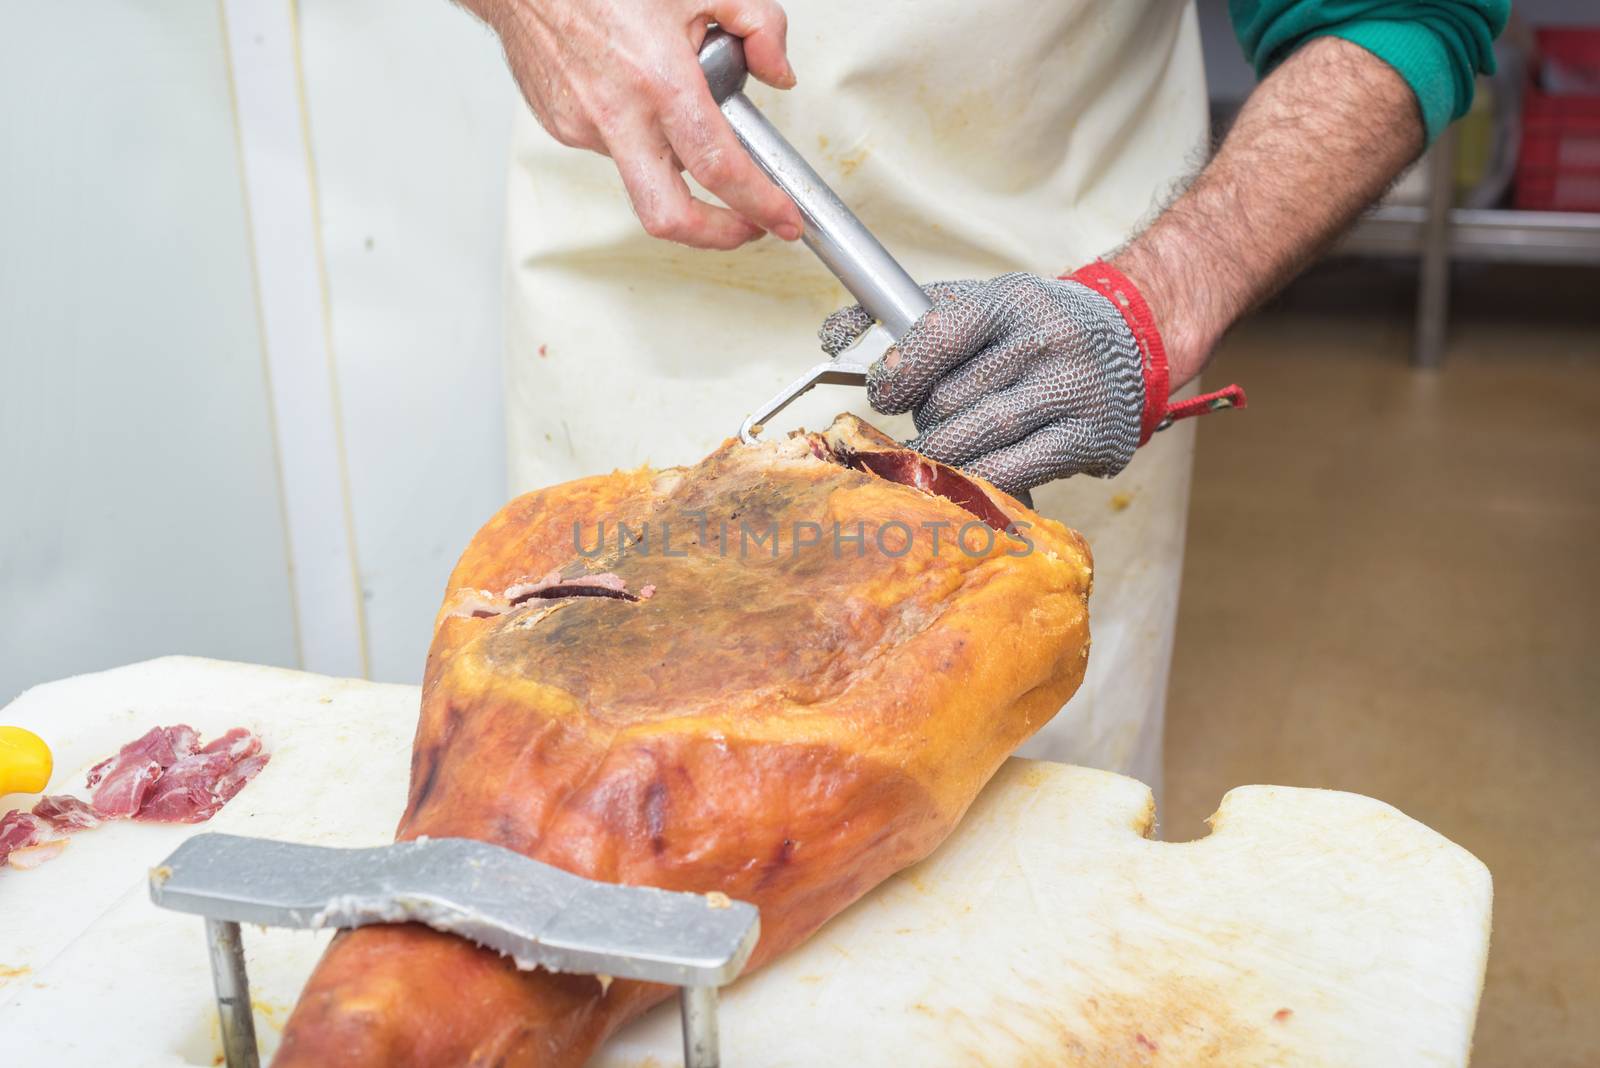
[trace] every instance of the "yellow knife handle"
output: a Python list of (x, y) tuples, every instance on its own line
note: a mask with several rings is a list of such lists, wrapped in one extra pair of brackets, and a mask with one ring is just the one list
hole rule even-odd
[(53, 766), (52, 755), (46, 743), (32, 732), (19, 727), (0, 726), (0, 796), (12, 793), (40, 793), (48, 786)]

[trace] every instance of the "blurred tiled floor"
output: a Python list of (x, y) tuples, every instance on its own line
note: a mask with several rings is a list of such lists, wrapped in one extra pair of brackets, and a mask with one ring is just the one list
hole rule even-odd
[(1408, 368), (1410, 287), (1393, 268), (1330, 267), (1231, 335), (1207, 381), (1244, 383), (1253, 407), (1205, 419), (1200, 436), (1167, 729), (1164, 838), (1191, 839), (1229, 786), (1260, 782), (1340, 788), (1386, 800), (1472, 851), (1490, 867), (1495, 883), (1494, 935), (1473, 1060), (1479, 1066), (1600, 1066), (1600, 329), (1600, 273), (1468, 270), (1458, 289), (1448, 364), (1432, 375)]

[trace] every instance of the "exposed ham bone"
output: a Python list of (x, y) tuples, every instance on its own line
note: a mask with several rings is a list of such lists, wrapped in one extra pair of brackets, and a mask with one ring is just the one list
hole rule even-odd
[(202, 748), (197, 730), (183, 725), (154, 728), (90, 770), (86, 782), (93, 791), (91, 803), (68, 794), (43, 797), (28, 814), (19, 810), (0, 816), (0, 865), (30, 869), (60, 853), (70, 832), (92, 828), (109, 819), (132, 818), (142, 821), (196, 823), (211, 818), (267, 764), (269, 756), (261, 751), (261, 741), (248, 730), (234, 727)]

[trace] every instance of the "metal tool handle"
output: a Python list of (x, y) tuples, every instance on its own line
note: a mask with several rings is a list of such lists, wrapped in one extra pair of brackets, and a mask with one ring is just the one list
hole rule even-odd
[(748, 75), (741, 38), (713, 29), (699, 51), (699, 61), (715, 99), (736, 134), (757, 164), (799, 206), (804, 222), (801, 238), (865, 309), (898, 340), (931, 305), (921, 288), (798, 152), (741, 91)]

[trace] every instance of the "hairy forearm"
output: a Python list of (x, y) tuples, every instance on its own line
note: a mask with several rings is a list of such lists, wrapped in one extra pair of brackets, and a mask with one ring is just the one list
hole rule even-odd
[(1414, 95), (1394, 69), (1361, 47), (1337, 38), (1319, 38), (1295, 53), (1252, 93), (1216, 156), (1186, 191), (1151, 226), (1111, 259), (1141, 290), (1155, 315), (1167, 350), (1174, 390), (1200, 373), (1223, 333), (1240, 317), (1288, 281), (1374, 201), (1423, 146), (1423, 126)]

